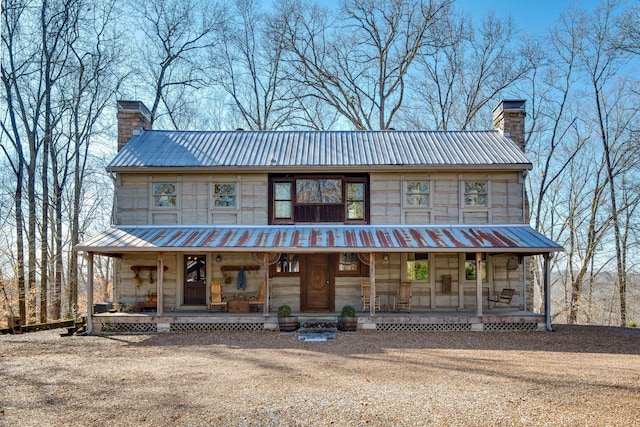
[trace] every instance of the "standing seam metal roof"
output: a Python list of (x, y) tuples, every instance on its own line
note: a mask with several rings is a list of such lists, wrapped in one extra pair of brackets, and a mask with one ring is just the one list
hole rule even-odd
[(456, 165), (479, 166), (517, 166), (527, 170), (531, 164), (519, 147), (511, 140), (494, 131), (164, 131), (145, 131), (131, 139), (109, 164), (107, 169), (153, 167), (262, 167), (283, 168), (290, 167), (383, 166), (441, 166)]

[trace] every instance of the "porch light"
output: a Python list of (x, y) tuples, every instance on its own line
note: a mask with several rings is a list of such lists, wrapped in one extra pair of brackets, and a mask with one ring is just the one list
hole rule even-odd
[(222, 260), (222, 258), (220, 254), (219, 253), (216, 257), (216, 262), (220, 263)]
[(383, 260), (384, 262), (388, 262), (389, 260), (389, 254), (387, 253), (386, 252), (383, 256)]

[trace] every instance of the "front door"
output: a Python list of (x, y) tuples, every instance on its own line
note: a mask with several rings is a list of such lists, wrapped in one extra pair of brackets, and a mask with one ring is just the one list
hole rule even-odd
[(301, 292), (301, 311), (312, 312), (330, 312), (334, 311), (334, 301), (335, 285), (332, 270), (331, 255), (327, 254), (308, 254), (303, 257), (304, 274), (302, 275)]
[(184, 305), (206, 305), (206, 256), (202, 255), (184, 255), (185, 278), (184, 287)]

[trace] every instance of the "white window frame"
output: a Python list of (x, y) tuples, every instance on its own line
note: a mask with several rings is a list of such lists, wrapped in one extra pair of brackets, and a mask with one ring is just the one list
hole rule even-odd
[[(152, 210), (161, 211), (172, 211), (179, 210), (180, 198), (180, 186), (178, 180), (152, 180), (150, 187), (150, 204)], [(156, 185), (175, 185), (175, 206), (157, 206), (155, 202), (156, 202), (156, 194), (155, 189)]]
[[(241, 178), (237, 177), (232, 179), (212, 179), (209, 184), (210, 198), (210, 209), (213, 211), (225, 211), (227, 212), (240, 210), (241, 198), (241, 184), (240, 179)], [(235, 206), (215, 206), (215, 185), (235, 185)]]
[[(434, 203), (434, 196), (435, 184), (433, 178), (429, 175), (407, 175), (409, 176), (402, 176), (400, 192), (402, 212), (401, 219), (401, 223), (405, 225), (407, 215), (410, 213), (414, 215), (417, 214), (424, 215), (429, 218), (426, 222), (431, 223), (433, 222), (434, 211), (433, 207)], [(410, 205), (407, 201), (407, 182), (428, 182), (429, 186), (429, 198), (428, 205)]]
[[(464, 223), (464, 213), (482, 212), (487, 214), (487, 223), (492, 223), (492, 203), (491, 196), (492, 188), (490, 176), (486, 175), (482, 176), (474, 175), (476, 176), (470, 176), (460, 175), (459, 178), (459, 222)], [(465, 183), (478, 182), (486, 183), (486, 205), (466, 205), (465, 200)]]

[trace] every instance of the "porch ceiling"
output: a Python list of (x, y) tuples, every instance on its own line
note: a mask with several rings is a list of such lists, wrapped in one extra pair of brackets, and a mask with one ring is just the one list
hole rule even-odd
[(111, 254), (130, 252), (173, 252), (177, 251), (196, 252), (352, 252), (476, 252), (536, 254), (563, 251), (562, 247), (527, 225), (512, 224), (508, 225), (339, 225), (244, 226), (240, 225), (211, 226), (165, 225), (141, 226), (114, 226), (76, 246), (77, 251)]

